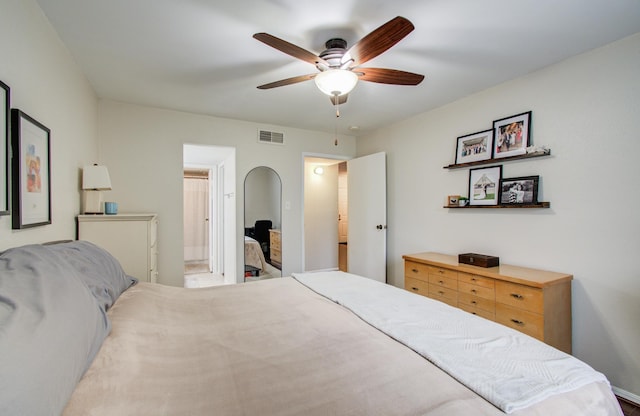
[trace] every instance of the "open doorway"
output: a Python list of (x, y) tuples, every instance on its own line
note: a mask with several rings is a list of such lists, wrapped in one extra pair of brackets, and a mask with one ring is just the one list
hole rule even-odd
[(210, 236), (212, 231), (209, 222), (213, 213), (211, 209), (215, 204), (215, 194), (210, 197), (210, 177), (212, 173), (211, 169), (193, 168), (185, 168), (183, 178), (183, 207), (184, 255), (184, 275), (213, 273), (213, 266), (215, 262), (210, 249)]
[(236, 283), (235, 193), (235, 148), (228, 147), (184, 144), (183, 149), (184, 193), (183, 205), (184, 241), (184, 261), (185, 266), (184, 287), (202, 287), (228, 283)]
[(327, 157), (304, 157), (304, 248), (303, 267), (304, 271), (329, 270), (344, 270), (383, 282), (386, 280), (386, 156), (382, 151), (375, 154), (349, 159), (345, 166), (341, 164), (342, 160), (331, 159)]
[(346, 228), (348, 223), (347, 202), (346, 162), (342, 159), (335, 159), (319, 156), (304, 156), (304, 271), (331, 270), (347, 270), (348, 237)]
[(338, 165), (338, 267), (340, 271), (347, 272), (348, 270), (348, 178), (347, 174), (348, 170), (347, 166), (347, 162), (340, 162)]

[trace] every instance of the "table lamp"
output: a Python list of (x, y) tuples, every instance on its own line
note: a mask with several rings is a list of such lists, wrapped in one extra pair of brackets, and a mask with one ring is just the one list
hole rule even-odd
[(111, 185), (110, 178), (107, 167), (95, 164), (86, 166), (83, 169), (82, 183), (83, 195), (83, 214), (104, 214), (102, 192), (104, 190), (112, 190)]

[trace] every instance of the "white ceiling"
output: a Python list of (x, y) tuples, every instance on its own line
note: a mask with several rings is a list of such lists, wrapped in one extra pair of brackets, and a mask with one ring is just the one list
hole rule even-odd
[[(343, 133), (357, 135), (442, 105), (640, 31), (640, 0), (243, 0), (36, 0), (101, 98), (262, 123), (333, 132), (336, 127)], [(319, 92), (312, 81), (266, 90), (257, 90), (258, 85), (282, 79), (317, 72), (311, 64), (297, 60), (252, 38), (255, 32), (266, 32), (315, 53), (322, 52), (325, 41), (332, 37), (344, 37), (350, 45), (397, 15), (407, 17), (417, 28), (393, 48), (362, 66), (399, 69), (424, 74), (427, 78), (418, 86), (396, 86), (359, 82), (340, 112), (338, 121), (328, 97)]]

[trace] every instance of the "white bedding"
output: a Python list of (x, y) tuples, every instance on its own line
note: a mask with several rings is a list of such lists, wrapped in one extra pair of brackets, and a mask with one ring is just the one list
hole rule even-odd
[[(185, 289), (141, 282), (125, 291), (108, 312), (113, 328), (89, 369), (76, 388), (64, 411), (64, 416), (163, 415), (210, 415), (239, 416), (253, 415), (310, 416), (410, 416), (499, 416), (505, 413), (415, 352), (364, 321), (350, 310), (315, 292), (291, 277), (199, 289)], [(592, 415), (621, 416), (620, 408), (607, 382), (595, 382), (572, 391), (555, 395), (521, 410), (513, 411), (512, 416)], [(380, 284), (383, 298), (402, 289)], [(340, 286), (343, 292), (361, 292), (361, 287)], [(385, 306), (391, 314), (389, 320), (395, 319), (395, 304)], [(434, 302), (426, 298), (406, 293), (423, 302)]]
[(267, 269), (267, 264), (261, 247), (259, 242), (251, 237), (245, 236), (245, 265), (252, 266), (262, 271)]
[(465, 385), (506, 413), (511, 413), (543, 401), (551, 396), (576, 390), (588, 384), (599, 382), (608, 383), (606, 377), (579, 360), (520, 332), (449, 306), (376, 281), (341, 272), (295, 273), (294, 278), (316, 292), (349, 309), (368, 323), (419, 353)]

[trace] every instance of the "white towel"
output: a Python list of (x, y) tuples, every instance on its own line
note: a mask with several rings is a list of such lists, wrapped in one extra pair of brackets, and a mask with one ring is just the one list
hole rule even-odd
[(468, 313), (440, 302), (373, 280), (342, 272), (321, 272), (317, 273), (297, 273), (292, 276), (314, 291), (349, 309), (365, 321), (423, 356), (463, 384), (506, 413), (511, 413), (542, 401), (550, 396), (575, 390), (592, 382), (608, 382), (605, 376), (574, 357), (515, 330)]

